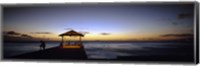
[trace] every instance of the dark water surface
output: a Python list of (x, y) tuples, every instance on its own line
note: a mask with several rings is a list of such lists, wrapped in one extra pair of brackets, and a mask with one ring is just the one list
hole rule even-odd
[[(119, 56), (168, 56), (166, 55), (175, 56), (185, 56), (185, 57), (189, 56), (193, 56), (193, 44), (191, 43), (184, 43), (166, 42), (84, 42), (83, 44), (87, 55), (89, 59), (115, 59)], [(9, 57), (21, 54), (35, 51), (39, 51), (39, 47), (40, 43), (4, 43), (3, 46), (3, 52), (4, 57)], [(48, 48), (59, 46), (59, 42), (47, 42), (46, 45), (47, 49)]]

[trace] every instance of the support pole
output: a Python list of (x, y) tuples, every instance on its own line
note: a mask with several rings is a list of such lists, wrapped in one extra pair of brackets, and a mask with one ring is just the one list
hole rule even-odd
[(62, 36), (62, 40), (60, 46), (63, 47), (64, 36)]
[(80, 44), (83, 44), (81, 42), (82, 40), (80, 35), (79, 40)]
[(62, 44), (63, 42), (63, 35), (62, 37)]

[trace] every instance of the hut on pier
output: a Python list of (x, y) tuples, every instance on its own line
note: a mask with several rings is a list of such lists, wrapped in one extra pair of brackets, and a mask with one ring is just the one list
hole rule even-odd
[[(73, 30), (71, 30), (69, 31), (59, 35), (60, 36), (62, 37), (62, 42), (61, 40), (60, 47), (63, 48), (82, 48), (83, 47), (82, 44), (82, 39), (80, 38), (84, 37), (84, 35)], [(74, 43), (69, 42), (71, 41), (66, 42), (67, 39), (64, 40), (65, 37), (68, 37), (66, 36), (71, 37), (79, 37), (79, 40), (74, 42)], [(69, 39), (68, 38), (68, 40), (69, 40)]]

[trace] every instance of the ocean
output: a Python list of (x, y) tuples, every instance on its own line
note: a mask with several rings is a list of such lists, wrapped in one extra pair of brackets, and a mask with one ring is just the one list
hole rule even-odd
[[(190, 56), (194, 55), (191, 53), (194, 52), (193, 49), (193, 44), (191, 43), (187, 43), (169, 42), (83, 42), (83, 45), (85, 50), (88, 57), (88, 59), (115, 59), (119, 56), (155, 56), (164, 56), (168, 55), (173, 56)], [(38, 43), (34, 42), (36, 43), (3, 43), (3, 56), (6, 57), (10, 57), (18, 55), (35, 51), (39, 51), (40, 50), (39, 45), (40, 45), (39, 41)], [(46, 42), (46, 48), (50, 48), (54, 47), (59, 46), (59, 42)]]

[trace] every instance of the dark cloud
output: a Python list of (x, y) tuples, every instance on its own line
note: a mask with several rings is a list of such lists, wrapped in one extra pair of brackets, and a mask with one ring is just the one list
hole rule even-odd
[(73, 30), (73, 28), (65, 28), (65, 30)]
[(173, 23), (171, 24), (176, 26), (180, 24), (181, 23), (175, 22), (171, 22)]
[(51, 34), (51, 32), (31, 32), (31, 34)]
[[(175, 18), (163, 18), (158, 20), (162, 21), (166, 21), (175, 26), (177, 26), (183, 24), (185, 22), (179, 22), (179, 20), (186, 19), (188, 19), (193, 18), (193, 14), (191, 13), (180, 13), (176, 15), (175, 14)], [(178, 21), (177, 22), (177, 20), (178, 20)]]
[[(4, 31), (3, 33), (5, 34), (3, 35), (5, 39), (5, 41), (16, 41), (20, 40), (21, 41), (25, 40), (32, 39), (33, 37), (27, 34), (24, 34), (13, 31)], [(29, 39), (27, 39), (27, 38), (28, 38)]]
[(22, 34), (21, 37), (30, 38), (31, 38), (33, 37), (26, 34)]
[(102, 35), (110, 35), (110, 33), (99, 33)]
[(83, 31), (78, 32), (84, 34), (89, 34), (89, 32)]
[(88, 30), (88, 28), (66, 28), (63, 30)]
[(30, 37), (32, 36), (26, 35), (12, 36), (4, 35), (3, 37), (3, 41), (8, 42), (13, 42), (11, 41), (18, 42), (24, 42), (35, 41), (39, 41), (41, 39), (35, 38)]
[(143, 38), (143, 40), (151, 40), (149, 41), (156, 40), (160, 40), (156, 38)]
[(177, 19), (181, 19), (192, 18), (193, 17), (192, 13), (181, 13), (177, 15)]
[(160, 35), (163, 37), (193, 37), (193, 34), (166, 34), (164, 35)]
[(182, 25), (185, 23), (183, 22), (172, 22), (171, 24), (175, 26)]
[(4, 33), (7, 35), (19, 35), (21, 34), (14, 31), (9, 31)]

